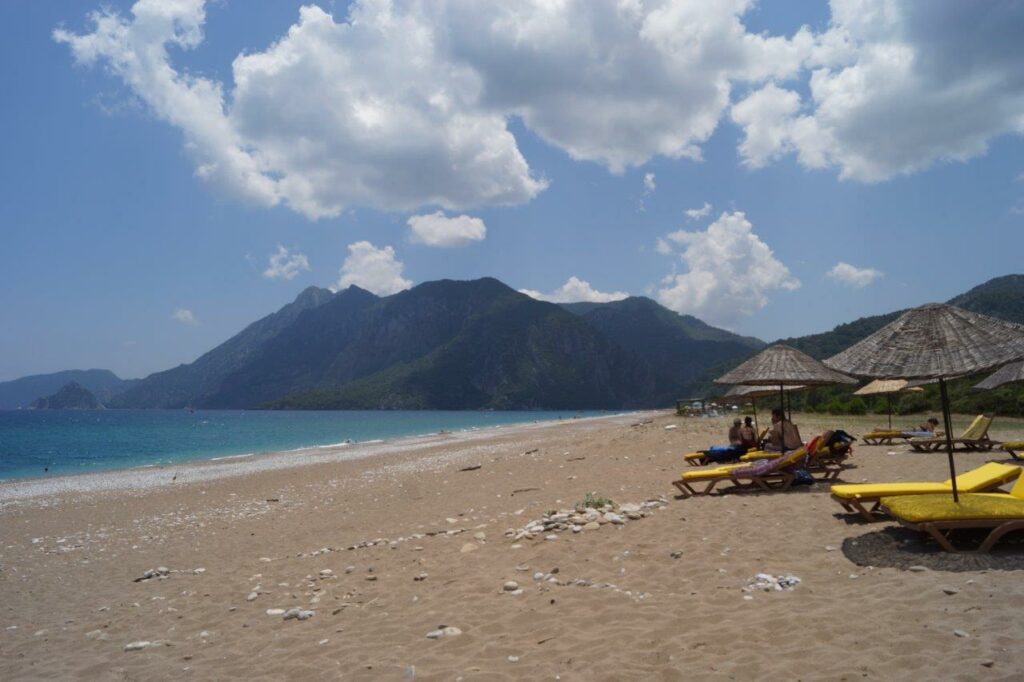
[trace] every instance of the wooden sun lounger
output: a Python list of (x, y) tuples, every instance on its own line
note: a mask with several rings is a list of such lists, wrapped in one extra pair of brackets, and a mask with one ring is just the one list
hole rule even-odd
[(910, 436), (906, 436), (902, 431), (884, 431), (878, 430), (861, 436), (861, 440), (868, 445), (893, 445), (894, 439), (900, 439), (906, 441), (910, 439)]
[[(680, 491), (682, 498), (711, 494), (720, 482), (731, 482), (737, 491), (767, 490), (784, 490), (790, 488), (797, 476), (787, 468), (801, 465), (806, 457), (806, 448), (801, 448), (776, 458), (751, 465), (740, 464), (723, 466), (702, 471), (686, 472), (671, 483)], [(835, 480), (844, 467), (830, 462), (816, 462), (812, 457), (805, 468), (819, 481)], [(813, 449), (817, 448), (820, 437), (816, 437), (808, 446)], [(707, 483), (703, 490), (693, 487), (703, 483)]]
[[(684, 460), (691, 466), (704, 466), (711, 463), (705, 455), (703, 451), (698, 451), (684, 455)], [(757, 442), (761, 443), (765, 438), (768, 433), (769, 429), (765, 428), (758, 437)]]
[[(865, 484), (843, 484), (832, 487), (831, 497), (848, 512), (856, 513), (869, 522), (880, 520), (885, 515), (880, 512), (882, 498), (910, 495), (933, 494), (951, 495), (952, 491), (951, 481), (947, 480), (941, 483), (927, 482)], [(966, 494), (996, 490), (1007, 483), (1019, 478), (1024, 470), (1019, 466), (991, 462), (958, 476), (956, 480), (959, 491)]]
[[(990, 451), (1000, 443), (989, 438), (988, 431), (994, 418), (983, 415), (979, 415), (963, 433), (960, 437), (952, 439), (954, 451)], [(946, 440), (943, 436), (933, 438), (916, 438), (910, 439), (909, 443), (914, 450), (921, 452), (942, 451), (946, 446)]]
[(1018, 451), (1024, 451), (1024, 441), (1008, 441), (1001, 444), (1001, 448), (1016, 460), (1024, 461), (1024, 456), (1018, 453)]
[(987, 552), (1007, 534), (1024, 529), (1024, 476), (1020, 476), (1008, 494), (1002, 493), (967, 493), (959, 496), (959, 502), (954, 502), (949, 495), (917, 495), (898, 497), (884, 497), (881, 501), (882, 506), (905, 527), (928, 534), (943, 550), (951, 552), (959, 551), (952, 542), (953, 531), (968, 529), (981, 529), (990, 531), (975, 551)]

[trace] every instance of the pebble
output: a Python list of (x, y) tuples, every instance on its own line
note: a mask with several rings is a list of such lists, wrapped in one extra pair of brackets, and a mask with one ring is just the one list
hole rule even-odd
[(588, 531), (598, 530), (600, 528), (600, 524), (596, 521), (591, 521), (583, 525), (583, 530)]
[(625, 523), (625, 519), (621, 516), (612, 512), (606, 512), (603, 518), (608, 522), (618, 525)]
[(429, 632), (425, 635), (428, 639), (439, 639), (444, 637), (457, 636), (462, 634), (462, 632), (459, 628), (452, 626), (445, 626)]
[(256, 600), (258, 597), (258, 593), (254, 591), (249, 593), (246, 597), (246, 601), (250, 602)]
[(139, 651), (151, 646), (152, 642), (143, 640), (128, 643), (124, 647), (125, 652)]
[(419, 582), (424, 581), (428, 576), (428, 574), (424, 573), (420, 573), (419, 575), (415, 576), (414, 576), (413, 580)]
[(956, 637), (965, 638), (966, 638), (970, 636), (967, 632), (961, 629), (955, 629), (954, 631), (953, 629), (953, 633)]
[(825, 547), (825, 551), (830, 552), (836, 551), (837, 547), (830, 545), (826, 545)]
[(987, 659), (989, 660), (982, 661), (981, 664), (984, 667), (991, 668), (995, 665), (995, 661), (991, 659)]
[(481, 541), (487, 540), (486, 539), (486, 534), (482, 531), (478, 531), (473, 535), (474, 539)]
[(929, 570), (927, 567), (919, 565), (913, 565), (908, 568), (909, 571), (914, 572), (925, 572)]
[(550, 534), (546, 536), (545, 535), (545, 540), (548, 541), (556, 541), (559, 539), (557, 534)]
[(679, 550), (677, 550), (670, 553), (670, 557), (673, 559), (679, 559), (683, 556), (683, 552)]
[(333, 571), (330, 569), (323, 569), (319, 571), (319, 575), (322, 577), (328, 577), (333, 576)]
[(477, 543), (466, 543), (460, 548), (460, 553), (465, 554), (477, 551), (478, 547)]
[(286, 612), (284, 609), (276, 608), (266, 609), (266, 615), (273, 616), (282, 615)]
[(509, 581), (503, 584), (503, 590), (510, 592), (520, 589), (518, 583), (514, 581)]
[(518, 656), (513, 655), (509, 655), (511, 656), (508, 656), (508, 661), (514, 663), (518, 662), (520, 660)]
[(945, 594), (950, 596), (955, 595), (959, 593), (959, 590), (958, 590), (954, 588), (949, 588), (947, 587), (942, 590)]

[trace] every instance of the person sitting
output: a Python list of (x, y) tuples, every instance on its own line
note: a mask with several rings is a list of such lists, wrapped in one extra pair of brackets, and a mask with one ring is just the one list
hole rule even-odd
[(748, 450), (757, 449), (758, 445), (758, 440), (756, 431), (754, 427), (752, 418), (748, 416), (745, 419), (744, 424), (740, 429), (740, 445)]
[(730, 446), (735, 446), (737, 447), (742, 445), (742, 441), (741, 430), (742, 422), (739, 418), (735, 418), (728, 432), (728, 439)]
[(729, 446), (716, 446), (703, 451), (704, 456), (708, 462), (717, 463), (736, 461), (747, 452), (747, 448), (743, 443), (741, 434), (741, 430), (742, 421), (737, 417), (728, 431)]
[(772, 425), (764, 451), (783, 452), (797, 449), (803, 445), (799, 431), (795, 425), (785, 419), (783, 412), (780, 408), (774, 408), (772, 412)]

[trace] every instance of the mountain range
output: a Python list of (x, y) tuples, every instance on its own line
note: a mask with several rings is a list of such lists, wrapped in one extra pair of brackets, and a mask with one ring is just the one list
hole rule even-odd
[(292, 303), (255, 323), (190, 364), (151, 375), (112, 400), (110, 407), (177, 408), (187, 406), (206, 408), (407, 409), (545, 409), (637, 407), (668, 404), (711, 363), (743, 357), (764, 344), (757, 339), (739, 336), (667, 310), (649, 299), (631, 298), (610, 303), (557, 305), (533, 299), (490, 277), (471, 281), (441, 280), (422, 284), (392, 296), (380, 297), (354, 286), (335, 293), (311, 286)]
[[(764, 347), (764, 342), (713, 327), (691, 316), (676, 314), (644, 296), (612, 302), (554, 304), (533, 299), (490, 277), (471, 281), (439, 280), (382, 298), (355, 286), (336, 292), (311, 286), (283, 308), (257, 321), (194, 361), (138, 380), (123, 381), (107, 370), (68, 371), (0, 383), (0, 410), (25, 406), (73, 381), (94, 394), (100, 403), (116, 408), (462, 409), (607, 409), (666, 406), (678, 398), (714, 393), (710, 380)], [(1024, 323), (1024, 275), (1010, 275), (985, 282), (949, 302), (988, 315)], [(828, 332), (781, 340), (819, 358), (831, 356), (879, 329), (904, 311), (896, 311), (841, 324)]]

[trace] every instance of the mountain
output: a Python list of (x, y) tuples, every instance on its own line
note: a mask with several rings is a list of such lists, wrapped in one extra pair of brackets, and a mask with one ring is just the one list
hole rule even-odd
[(102, 403), (108, 402), (115, 396), (135, 384), (138, 380), (123, 380), (109, 370), (99, 369), (89, 370), (68, 370), (54, 373), (28, 376), (5, 382), (0, 382), (0, 409), (16, 409), (20, 407), (28, 407), (32, 401), (41, 396), (47, 396), (55, 393), (68, 383), (75, 382), (91, 392)]
[(210, 404), (209, 396), (218, 391), (225, 377), (241, 368), (259, 353), (260, 349), (293, 323), (302, 313), (316, 308), (332, 299), (332, 292), (318, 287), (308, 287), (292, 302), (276, 312), (253, 323), (239, 333), (191, 363), (150, 375), (110, 402), (109, 407), (160, 408), (179, 408), (191, 405), (201, 406)]
[(61, 388), (55, 394), (45, 397), (38, 398), (31, 403), (30, 408), (35, 409), (83, 409), (88, 410), (99, 409), (103, 407), (94, 394), (73, 380)]
[[(598, 409), (650, 404), (655, 378), (650, 364), (607, 338), (584, 320), (554, 304), (537, 301), (510, 288), (493, 278), (464, 282), (446, 280), (430, 282), (379, 301), (365, 313), (360, 329), (348, 342), (324, 376), (324, 387), (292, 395), (275, 403), (275, 407), (443, 409)], [(328, 386), (346, 381), (335, 389)]]
[(623, 300), (606, 303), (580, 303), (562, 304), (563, 308), (578, 315), (614, 342), (648, 362), (654, 371), (655, 387), (650, 404), (666, 405), (681, 397), (685, 398), (704, 379), (709, 367), (744, 358), (765, 346), (763, 341), (750, 337), (743, 337), (711, 326), (692, 316), (678, 314), (645, 297), (631, 297)]
[[(949, 300), (948, 303), (968, 310), (1013, 322), (1024, 324), (1024, 275), (1008, 275), (993, 279)], [(828, 332), (781, 340), (778, 342), (791, 345), (819, 359), (823, 359), (834, 355), (873, 333), (901, 315), (905, 309), (886, 314), (861, 318), (856, 321), (839, 325)]]
[(763, 343), (711, 327), (692, 317), (680, 316), (643, 297), (602, 304), (557, 305), (531, 299), (491, 277), (470, 281), (432, 281), (384, 298), (354, 286), (336, 293), (312, 287), (279, 311), (264, 318), (190, 364), (151, 375), (112, 402), (114, 407), (293, 408), (443, 409), (614, 408), (665, 405), (686, 392), (702, 366), (746, 355)]

